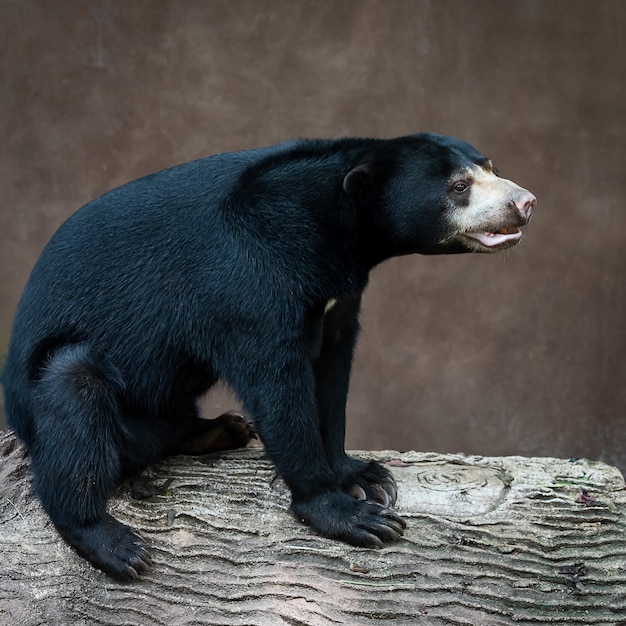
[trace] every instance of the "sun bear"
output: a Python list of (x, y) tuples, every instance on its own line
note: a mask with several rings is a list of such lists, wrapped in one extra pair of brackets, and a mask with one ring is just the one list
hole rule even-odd
[(29, 449), (36, 493), (62, 538), (96, 567), (119, 579), (135, 578), (149, 568), (152, 559), (142, 536), (107, 513), (107, 500), (120, 482), (169, 454), (206, 451), (245, 444), (251, 434), (245, 421), (231, 414), (211, 421), (199, 417), (196, 401), (220, 379), (236, 393), (274, 465), (291, 490), (293, 514), (323, 536), (371, 548), (400, 538), (407, 524), (393, 509), (397, 490), (390, 472), (378, 463), (351, 459), (344, 450), (345, 408), (362, 294), (373, 266), (398, 255), (494, 252), (516, 245), (537, 201), (533, 194), (498, 175), (491, 161), (465, 142), (446, 136), (424, 133), (392, 139), (297, 140), (270, 147), (216, 155), (166, 169), (116, 188), (79, 209), (58, 229), (37, 261), (18, 305), (2, 380), (9, 424)]

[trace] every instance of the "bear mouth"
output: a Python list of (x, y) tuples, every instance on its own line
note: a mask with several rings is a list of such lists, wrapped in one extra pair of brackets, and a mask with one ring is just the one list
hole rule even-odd
[(520, 228), (515, 227), (513, 228), (505, 228), (494, 231), (466, 231), (463, 235), (477, 241), (483, 246), (491, 249), (509, 247), (516, 245), (522, 237), (522, 233)]

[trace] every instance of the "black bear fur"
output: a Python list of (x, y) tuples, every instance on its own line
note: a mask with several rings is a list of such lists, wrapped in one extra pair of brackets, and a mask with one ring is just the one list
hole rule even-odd
[[(361, 299), (371, 268), (388, 258), (409, 253), (442, 254), (476, 250), (456, 231), (450, 216), (472, 202), (450, 187), (456, 173), (491, 167), (487, 159), (466, 143), (444, 136), (424, 133), (395, 139), (300, 140), (266, 148), (217, 155), (167, 169), (112, 190), (78, 210), (57, 230), (34, 268), (18, 307), (2, 381), (9, 424), (29, 448), (36, 493), (63, 538), (97, 567), (120, 579), (136, 577), (152, 563), (143, 538), (106, 513), (107, 498), (121, 481), (168, 454), (183, 451), (213, 423), (198, 417), (197, 400), (221, 379), (237, 393), (272, 461), (292, 491), (294, 513), (323, 535), (374, 548), (401, 536), (406, 523), (391, 509), (397, 494), (391, 473), (381, 465), (354, 460), (344, 452), (345, 409)], [(523, 226), (529, 217), (514, 208), (519, 198), (503, 203), (497, 229)]]

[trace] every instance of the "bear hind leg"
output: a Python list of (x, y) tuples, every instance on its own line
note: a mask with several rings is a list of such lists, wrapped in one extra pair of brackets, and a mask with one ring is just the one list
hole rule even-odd
[(191, 421), (191, 425), (183, 437), (173, 448), (170, 453), (177, 454), (200, 455), (219, 451), (245, 447), (251, 438), (257, 438), (250, 422), (240, 413), (233, 411), (229, 411), (213, 419), (205, 419), (195, 416)]
[(35, 414), (35, 436), (29, 448), (36, 492), (44, 508), (65, 541), (96, 567), (119, 579), (135, 578), (150, 567), (151, 561), (145, 542), (136, 531), (120, 523), (106, 512), (106, 502), (119, 481), (122, 471), (118, 446), (118, 403), (124, 384), (118, 371), (84, 344), (74, 344), (57, 349), (42, 368), (36, 385)]

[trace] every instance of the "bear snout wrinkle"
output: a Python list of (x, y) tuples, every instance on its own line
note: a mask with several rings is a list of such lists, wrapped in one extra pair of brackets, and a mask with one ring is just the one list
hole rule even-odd
[[(107, 502), (121, 481), (171, 453), (205, 453), (242, 444), (257, 435), (292, 495), (292, 512), (324, 537), (372, 548), (401, 539), (407, 523), (393, 510), (398, 490), (390, 470), (379, 463), (353, 459), (344, 452), (345, 408), (354, 350), (358, 336), (361, 299), (373, 267), (394, 256), (497, 252), (517, 244), (537, 202), (532, 193), (495, 174), (491, 161), (463, 141), (429, 132), (390, 139), (299, 140), (257, 149), (215, 155), (166, 169), (112, 190), (77, 210), (53, 235), (33, 269), (17, 309), (2, 379), (8, 424), (29, 448), (35, 492), (62, 538), (94, 566), (122, 581), (146, 574), (152, 563), (147, 541), (107, 512)], [(197, 401), (220, 380), (237, 394), (249, 419), (202, 419)]]

